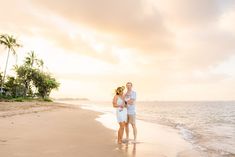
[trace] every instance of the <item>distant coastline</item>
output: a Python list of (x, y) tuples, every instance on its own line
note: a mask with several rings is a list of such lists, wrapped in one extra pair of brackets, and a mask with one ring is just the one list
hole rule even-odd
[(53, 98), (53, 100), (66, 101), (70, 101), (77, 100), (75, 101), (79, 100), (86, 101), (91, 101), (87, 98)]

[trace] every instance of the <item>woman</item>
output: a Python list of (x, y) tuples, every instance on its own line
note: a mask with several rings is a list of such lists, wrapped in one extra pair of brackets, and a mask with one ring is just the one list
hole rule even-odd
[(125, 125), (127, 121), (127, 110), (125, 104), (123, 93), (123, 89), (124, 91), (125, 87), (118, 87), (116, 90), (116, 94), (113, 99), (113, 107), (117, 108), (116, 112), (117, 116), (117, 120), (119, 124), (118, 137), (118, 144), (121, 144), (122, 142), (122, 141), (124, 130)]

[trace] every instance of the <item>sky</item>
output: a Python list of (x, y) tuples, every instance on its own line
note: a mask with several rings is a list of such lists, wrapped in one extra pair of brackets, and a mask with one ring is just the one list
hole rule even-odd
[[(61, 84), (58, 91), (53, 91), (51, 96), (55, 98), (73, 97), (88, 98), (92, 100), (112, 100), (116, 87), (124, 85), (129, 81), (133, 83), (133, 88), (137, 93), (137, 101), (176, 101), (183, 100), (187, 101), (218, 100), (235, 100), (235, 0), (229, 0), (117, 0), (20, 0), (10, 0), (6, 1), (0, 0), (0, 33), (13, 34), (24, 47), (17, 49), (18, 59), (18, 64), (22, 63), (23, 59), (29, 51), (34, 50), (38, 57), (44, 60), (47, 69)], [(4, 70), (7, 51), (0, 45), (0, 71)], [(13, 74), (12, 67), (16, 60), (11, 54), (7, 74)]]

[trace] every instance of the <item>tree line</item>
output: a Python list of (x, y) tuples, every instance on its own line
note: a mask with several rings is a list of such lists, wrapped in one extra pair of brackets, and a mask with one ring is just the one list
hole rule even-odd
[(16, 48), (23, 46), (18, 43), (18, 42), (13, 36), (6, 34), (0, 34), (0, 46), (4, 46), (7, 50), (7, 55), (5, 67), (4, 72), (0, 72), (0, 98), (4, 99), (23, 98), (41, 98), (47, 101), (50, 95), (50, 94), (53, 89), (58, 89), (60, 84), (58, 82), (50, 73), (45, 71), (44, 68), (44, 64), (43, 60), (38, 58), (35, 52), (33, 51), (28, 52), (22, 64), (23, 65), (17, 65), (17, 62), (13, 67), (15, 74), (16, 75), (12, 76), (7, 75), (7, 70), (8, 62), (10, 54), (17, 55)]

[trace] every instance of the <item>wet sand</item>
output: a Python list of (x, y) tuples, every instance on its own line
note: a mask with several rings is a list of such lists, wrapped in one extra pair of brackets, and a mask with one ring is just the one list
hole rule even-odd
[[(133, 139), (132, 127), (130, 126), (129, 125), (130, 135), (130, 142), (127, 143), (120, 146), (119, 149), (123, 152), (130, 157), (202, 157), (206, 156), (201, 152), (196, 150), (195, 151), (192, 144), (187, 141), (184, 140), (179, 133), (178, 130), (174, 129), (170, 127), (144, 121), (138, 119), (136, 123), (138, 132), (137, 140), (137, 144), (132, 143)], [(118, 125), (111, 125), (116, 123), (116, 120), (114, 115), (110, 114), (104, 114), (99, 116), (96, 120), (100, 122), (106, 127), (114, 131), (118, 129)]]

